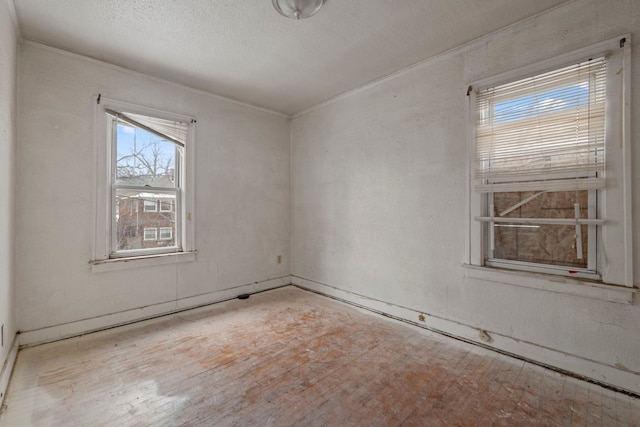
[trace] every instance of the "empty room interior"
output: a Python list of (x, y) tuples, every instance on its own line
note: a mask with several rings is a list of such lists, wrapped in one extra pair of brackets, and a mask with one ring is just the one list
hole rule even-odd
[(0, 425), (567, 425), (640, 425), (640, 120), (640, 0), (56, 0), (0, 0)]

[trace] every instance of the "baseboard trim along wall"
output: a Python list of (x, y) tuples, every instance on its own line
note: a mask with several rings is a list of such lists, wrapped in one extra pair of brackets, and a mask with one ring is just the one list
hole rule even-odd
[(19, 335), (15, 334), (11, 347), (8, 353), (5, 361), (0, 372), (0, 408), (4, 401), (7, 391), (8, 386), (13, 369), (15, 364), (18, 351), (19, 347)]
[(237, 286), (200, 295), (188, 297), (157, 304), (142, 307), (73, 322), (20, 332), (19, 337), (19, 343), (21, 347), (26, 347), (45, 343), (81, 335), (88, 333), (153, 319), (166, 320), (166, 316), (228, 300), (233, 299), (242, 294), (249, 294), (277, 288), (292, 284), (290, 275), (277, 278)]
[[(250, 294), (291, 285), (336, 299), (355, 306), (423, 328), (490, 349), (596, 383), (620, 391), (640, 396), (640, 375), (597, 362), (551, 349), (486, 330), (481, 330), (477, 328), (350, 292), (322, 283), (295, 276), (284, 276), (279, 278), (248, 284), (168, 302), (34, 330), (20, 332), (15, 339), (0, 376), (0, 392), (6, 395), (6, 390), (19, 347), (26, 347), (126, 325), (139, 326), (141, 322), (148, 323), (166, 320), (170, 316), (186, 311), (200, 308), (205, 309), (209, 305), (236, 298), (239, 294)], [(481, 337), (491, 336), (490, 342), (484, 341)], [(424, 321), (419, 319), (423, 315)]]
[[(325, 284), (295, 276), (291, 276), (291, 283), (303, 289), (331, 297), (356, 306), (439, 333), (443, 334), (546, 367), (593, 382), (618, 391), (640, 395), (640, 375), (597, 362), (584, 359), (578, 356), (557, 351), (490, 331), (484, 330), (410, 309), (356, 294)], [(481, 337), (490, 338), (490, 342), (484, 341)], [(423, 316), (424, 321), (420, 320), (419, 316)]]

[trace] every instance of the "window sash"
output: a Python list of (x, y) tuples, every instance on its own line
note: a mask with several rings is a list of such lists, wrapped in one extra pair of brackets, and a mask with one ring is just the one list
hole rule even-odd
[[(475, 220), (483, 224), (484, 233), (485, 257), (482, 263), (487, 266), (533, 271), (599, 280), (601, 276), (598, 270), (597, 248), (599, 244), (598, 228), (605, 223), (604, 219), (597, 218), (597, 191), (591, 189), (588, 193), (587, 218), (580, 218), (576, 216), (572, 218), (538, 218), (497, 216), (493, 215), (494, 193), (489, 193), (484, 195), (488, 216), (476, 216)], [(579, 239), (578, 229), (583, 225), (587, 225), (588, 247), (586, 252), (587, 268), (577, 268), (569, 266), (554, 265), (542, 263), (534, 263), (518, 260), (511, 260), (499, 258), (494, 258), (494, 227), (500, 224), (533, 225), (557, 225), (576, 226), (576, 245)], [(524, 200), (524, 204), (531, 202), (537, 195)]]
[[(139, 198), (152, 197), (153, 194), (170, 194), (174, 196), (176, 206), (181, 206), (181, 193), (180, 189), (169, 189), (162, 187), (145, 187), (125, 185), (112, 185), (111, 204), (112, 208), (111, 215), (111, 249), (110, 257), (115, 258), (129, 256), (174, 252), (182, 250), (182, 245), (179, 237), (182, 232), (181, 212), (178, 208), (173, 214), (175, 219), (175, 233), (176, 239), (174, 245), (170, 246), (156, 248), (134, 249), (122, 249), (118, 250), (118, 236), (116, 212), (115, 211), (117, 205), (116, 198), (118, 190), (127, 190), (139, 193)], [(156, 206), (160, 204), (156, 201)], [(154, 212), (162, 212), (158, 210)], [(160, 240), (156, 236), (156, 240)], [(169, 239), (173, 238), (172, 235)]]
[(526, 263), (528, 262), (497, 259), (492, 259), (494, 258), (485, 260), (485, 265), (489, 267), (502, 268), (513, 270), (551, 274), (576, 278), (595, 280), (600, 280), (601, 276), (596, 272), (589, 269), (573, 268), (570, 269), (565, 267), (544, 264)]
[(601, 189), (604, 188), (604, 180), (598, 177), (586, 178), (547, 180), (534, 180), (507, 182), (491, 182), (483, 184), (477, 184), (474, 190), (481, 193), (502, 192), (517, 192), (540, 191), (572, 191)]

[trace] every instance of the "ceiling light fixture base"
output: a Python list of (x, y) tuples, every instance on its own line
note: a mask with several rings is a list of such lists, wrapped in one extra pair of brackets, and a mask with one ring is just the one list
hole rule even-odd
[(289, 18), (298, 20), (307, 18), (317, 13), (323, 4), (325, 0), (272, 0), (274, 8), (282, 15)]

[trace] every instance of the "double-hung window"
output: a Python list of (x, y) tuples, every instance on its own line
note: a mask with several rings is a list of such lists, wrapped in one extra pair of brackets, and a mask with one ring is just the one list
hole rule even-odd
[(625, 124), (628, 120), (628, 65), (629, 37), (607, 42), (522, 70), (472, 85), (470, 92), (473, 136), (471, 183), (471, 264), (508, 269), (556, 274), (631, 286), (630, 193), (628, 137), (625, 133)]
[[(182, 225), (181, 210), (170, 210), (159, 208), (173, 205), (180, 206), (182, 197), (182, 180), (183, 156), (188, 128), (187, 123), (110, 109), (105, 109), (111, 123), (111, 159), (110, 163), (111, 187), (111, 210), (112, 214), (111, 235), (111, 257), (120, 256), (181, 251), (181, 242), (173, 237), (180, 235)], [(164, 233), (165, 238), (158, 239), (157, 228), (171, 231)], [(136, 231), (132, 235), (126, 231), (132, 228)], [(137, 209), (128, 209), (132, 204)]]
[[(193, 150), (192, 143), (193, 121), (188, 118), (134, 106), (102, 98), (102, 103), (98, 102), (97, 117), (98, 161), (98, 182), (96, 244), (93, 265), (102, 264), (110, 259), (115, 259), (168, 254), (193, 254)], [(95, 271), (105, 271), (100, 267)]]

